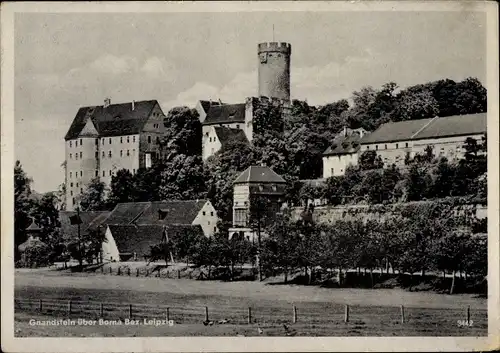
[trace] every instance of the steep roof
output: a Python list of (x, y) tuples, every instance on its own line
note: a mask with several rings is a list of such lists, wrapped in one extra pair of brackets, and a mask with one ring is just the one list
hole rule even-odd
[(199, 101), (201, 106), (205, 112), (206, 113), (209, 111), (210, 107), (215, 106), (219, 106), (224, 104), (218, 101), (201, 100)]
[(397, 122), (391, 122), (383, 124), (376, 130), (370, 134), (363, 137), (360, 141), (361, 144), (368, 144), (380, 142), (386, 142), (410, 140), (417, 133), (434, 119), (420, 119), (418, 120), (412, 120)]
[[(82, 211), (80, 213), (80, 219), (83, 221), (80, 225), (80, 231), (85, 232), (91, 229), (96, 229), (100, 225), (101, 225), (106, 218), (110, 213), (109, 211), (90, 212)], [(77, 215), (77, 211), (59, 211), (59, 218), (61, 225), (61, 230), (63, 234), (64, 239), (75, 239), (78, 235), (78, 228), (76, 225), (72, 225), (70, 221), (70, 217)]]
[(249, 142), (243, 130), (239, 129), (235, 129), (224, 127), (218, 126), (214, 127), (214, 128), (218, 138), (221, 143), (222, 147), (232, 142), (236, 142), (249, 143)]
[(132, 110), (132, 102), (116, 104), (112, 104), (104, 108), (104, 106), (95, 106), (83, 107), (79, 109), (65, 137), (65, 140), (77, 138), (87, 123), (90, 118), (99, 135), (104, 137), (111, 136), (138, 134), (143, 128), (156, 104), (158, 104), (156, 100), (142, 101), (134, 102), (134, 110)]
[(120, 254), (131, 254), (135, 252), (139, 256), (149, 255), (150, 251), (150, 247), (156, 245), (162, 241), (164, 227), (160, 225), (124, 225), (110, 224), (108, 226), (114, 239)]
[(237, 177), (233, 183), (235, 184), (240, 183), (287, 183), (284, 179), (267, 166), (250, 166)]
[(487, 132), (487, 113), (477, 113), (479, 114), (458, 115), (456, 116), (440, 117), (434, 120), (414, 137), (414, 139), (422, 139), (452, 136), (469, 135), (482, 134)]
[(334, 139), (331, 144), (323, 154), (324, 155), (336, 155), (349, 154), (356, 153), (360, 148), (360, 142), (361, 138), (360, 134), (356, 133), (352, 133), (346, 136), (345, 137), (343, 133), (339, 133)]
[(207, 117), (203, 123), (203, 125), (207, 125), (225, 123), (230, 123), (245, 122), (245, 104), (243, 103), (241, 104), (225, 104), (221, 105), (211, 106), (207, 113)]
[[(115, 207), (104, 221), (107, 224), (131, 224), (132, 222), (138, 225), (143, 224), (160, 224), (164, 225), (173, 224), (185, 224), (190, 225), (208, 200), (203, 199), (201, 200), (178, 200), (150, 202), (141, 202), (119, 203)], [(158, 217), (161, 211), (163, 218)]]

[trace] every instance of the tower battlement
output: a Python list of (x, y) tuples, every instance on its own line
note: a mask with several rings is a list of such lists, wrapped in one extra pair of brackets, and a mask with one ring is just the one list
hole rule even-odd
[(290, 43), (282, 42), (265, 42), (263, 43), (259, 43), (258, 46), (258, 53), (267, 52), (280, 52), (286, 54), (291, 54), (291, 45)]

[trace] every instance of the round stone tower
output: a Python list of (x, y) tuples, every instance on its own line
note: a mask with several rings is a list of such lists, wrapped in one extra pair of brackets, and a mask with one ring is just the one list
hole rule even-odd
[(259, 96), (263, 96), (271, 98), (276, 98), (288, 102), (290, 101), (290, 68), (291, 46), (289, 43), (281, 42), (268, 42), (258, 44), (258, 51), (259, 63), (258, 74), (259, 84), (258, 92)]

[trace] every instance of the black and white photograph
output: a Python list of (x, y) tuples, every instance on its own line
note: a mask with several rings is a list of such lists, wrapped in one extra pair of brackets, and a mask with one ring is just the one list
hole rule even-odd
[[(2, 3), (2, 298), (2, 309), (8, 307), (2, 330), (3, 351), (17, 351), (183, 351), (191, 341), (190, 351), (352, 350), (486, 350), (498, 348), (498, 3), (485, 1), (420, 3), (401, 2), (262, 2), (256, 2), (116, 3)], [(322, 342), (336, 338), (351, 338), (353, 346)], [(53, 339), (47, 348), (26, 339)], [(402, 346), (388, 344), (391, 337), (407, 338)], [(377, 344), (360, 343), (368, 337), (388, 339)], [(116, 343), (90, 344), (100, 338), (116, 338)], [(187, 338), (178, 345), (162, 339)]]

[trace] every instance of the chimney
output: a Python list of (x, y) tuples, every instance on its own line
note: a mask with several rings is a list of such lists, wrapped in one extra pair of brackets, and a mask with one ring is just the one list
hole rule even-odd
[(132, 100), (132, 111), (136, 110), (135, 109), (135, 100)]
[(104, 99), (104, 108), (108, 107), (110, 105), (111, 101), (111, 99), (107, 97), (107, 98)]

